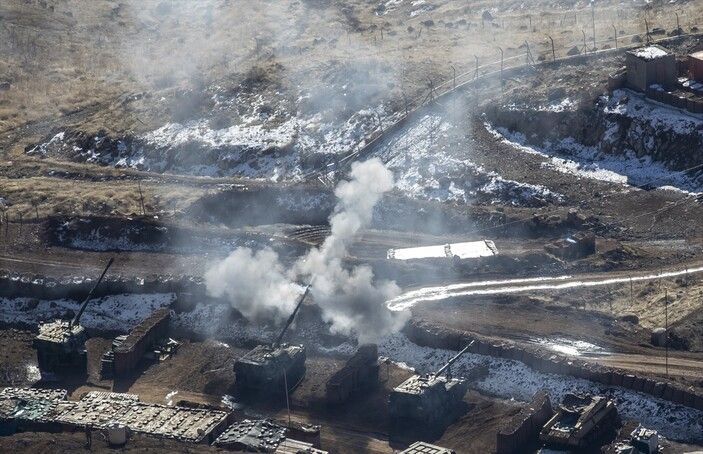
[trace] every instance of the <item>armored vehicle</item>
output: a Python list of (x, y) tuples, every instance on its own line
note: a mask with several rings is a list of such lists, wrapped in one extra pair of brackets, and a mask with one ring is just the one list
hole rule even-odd
[(619, 420), (615, 404), (604, 396), (598, 396), (567, 394), (564, 398), (556, 413), (545, 425), (540, 433), (540, 440), (550, 447), (582, 449), (591, 445), (619, 424)]
[(240, 389), (247, 389), (265, 392), (269, 394), (280, 394), (294, 389), (304, 376), (305, 370), (306, 351), (304, 345), (289, 345), (281, 343), (286, 332), (292, 323), (300, 307), (307, 296), (312, 284), (309, 284), (299, 299), (293, 312), (288, 319), (281, 332), (274, 343), (270, 345), (258, 345), (234, 363), (234, 371), (236, 375), (236, 386)]
[(84, 328), (80, 324), (80, 319), (83, 314), (90, 299), (115, 259), (111, 258), (98, 280), (82, 303), (78, 312), (71, 321), (57, 320), (39, 325), (39, 333), (34, 340), (40, 372), (44, 378), (52, 374), (68, 373), (80, 375), (85, 375), (87, 370), (87, 355), (85, 347), (87, 336)]
[[(438, 371), (433, 374), (412, 376), (393, 390), (389, 397), (389, 411), (391, 418), (397, 421), (408, 420), (430, 426), (442, 425), (452, 419), (461, 403), (469, 385), (468, 381), (462, 378), (452, 378), (450, 369), (452, 364), (467, 351), (471, 344), (469, 344)], [(441, 374), (446, 371), (446, 375)]]

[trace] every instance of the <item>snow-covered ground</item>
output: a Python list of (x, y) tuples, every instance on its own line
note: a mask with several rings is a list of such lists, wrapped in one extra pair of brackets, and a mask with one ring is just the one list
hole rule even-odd
[[(239, 112), (235, 124), (220, 127), (210, 116), (193, 119), (183, 123), (169, 122), (154, 130), (133, 138), (111, 138), (99, 135), (87, 139), (62, 131), (27, 151), (30, 155), (65, 155), (77, 160), (122, 168), (136, 168), (160, 172), (209, 176), (239, 176), (277, 181), (297, 181), (303, 179), (305, 160), (312, 156), (323, 159), (349, 152), (364, 145), (366, 139), (376, 131), (387, 128), (397, 120), (400, 114), (389, 112), (381, 105), (362, 109), (346, 117), (332, 119), (319, 112), (306, 114), (291, 112), (282, 105), (270, 106), (261, 95), (253, 96), (242, 94), (232, 97), (220, 92), (219, 87), (213, 87), (214, 116), (221, 109), (230, 113), (235, 110)], [(302, 105), (308, 99), (304, 96), (297, 100)]]
[(520, 151), (545, 158), (544, 167), (579, 178), (585, 178), (613, 183), (630, 187), (652, 186), (664, 190), (673, 190), (689, 193), (697, 193), (703, 190), (698, 182), (683, 173), (668, 169), (664, 164), (652, 161), (649, 157), (638, 158), (632, 152), (625, 155), (616, 155), (601, 152), (598, 148), (586, 146), (577, 142), (574, 138), (568, 137), (556, 142), (545, 142), (541, 147), (530, 145), (523, 134), (485, 123), (486, 129), (498, 139)]
[(469, 150), (459, 150), (448, 144), (452, 126), (439, 115), (428, 114), (400, 133), (393, 135), (376, 153), (394, 173), (396, 180), (396, 186), (400, 191), (409, 196), (428, 200), (461, 202), (466, 203), (472, 200), (481, 199), (493, 203), (503, 203), (531, 206), (562, 202), (563, 196), (553, 192), (543, 186), (524, 183), (506, 179), (494, 172), (489, 172), (468, 158)]
[(561, 338), (538, 338), (531, 341), (534, 343), (543, 346), (550, 350), (564, 355), (577, 357), (580, 356), (607, 356), (611, 353), (602, 347), (596, 345), (582, 340), (577, 340), (559, 337)]
[(621, 89), (613, 92), (612, 96), (603, 98), (606, 102), (604, 113), (622, 115), (651, 124), (654, 128), (660, 131), (671, 131), (683, 135), (692, 133), (703, 134), (703, 115), (692, 113), (666, 105), (661, 104), (645, 98), (641, 94), (628, 90)]
[(240, 340), (269, 342), (278, 334), (268, 328), (246, 323), (246, 321), (240, 319), (232, 320), (230, 316), (231, 309), (226, 304), (212, 304), (200, 303), (191, 311), (178, 314), (171, 320), (172, 326), (207, 337), (239, 341)]
[[(538, 372), (520, 362), (467, 353), (454, 363), (452, 369), (453, 375), (460, 376), (480, 365), (488, 365), (489, 375), (475, 385), (480, 391), (501, 397), (525, 402), (529, 401), (536, 392), (542, 389), (547, 390), (553, 403), (560, 403), (566, 393), (585, 393), (607, 395), (615, 399), (619, 413), (622, 417), (639, 421), (646, 426), (657, 430), (669, 439), (699, 442), (703, 440), (703, 413), (693, 409), (622, 388), (605, 386), (581, 379), (558, 375)], [(437, 370), (457, 353), (453, 351), (423, 347), (411, 343), (402, 333), (385, 338), (379, 345), (379, 353), (396, 361), (410, 366), (422, 373), (429, 373)]]
[[(169, 306), (175, 298), (175, 294), (124, 294), (108, 296), (101, 298), (90, 300), (80, 322), (85, 328), (104, 330), (111, 330), (125, 332), (147, 317), (156, 309)], [(64, 299), (58, 300), (36, 300), (29, 298), (0, 298), (0, 321), (4, 323), (16, 323), (30, 325), (35, 325), (41, 322), (54, 320), (66, 314), (69, 310), (76, 313), (80, 307), (78, 302)]]

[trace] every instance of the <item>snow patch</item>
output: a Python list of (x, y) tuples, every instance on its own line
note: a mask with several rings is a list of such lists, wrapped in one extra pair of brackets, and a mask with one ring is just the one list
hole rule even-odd
[[(519, 132), (513, 132), (501, 127), (494, 127), (488, 123), (484, 123), (487, 130), (500, 141), (522, 152), (545, 158), (544, 167), (580, 178), (585, 178), (636, 187), (651, 186), (665, 190), (674, 190), (690, 194), (703, 190), (695, 180), (680, 172), (669, 170), (664, 164), (654, 161), (649, 157), (638, 158), (632, 152), (625, 155), (615, 155), (601, 152), (598, 148), (586, 146), (569, 137), (556, 142), (545, 142), (541, 147), (529, 145), (525, 136)], [(615, 133), (612, 129), (618, 127), (615, 125), (605, 133), (604, 141)]]
[(449, 201), (467, 203), (475, 199), (483, 199), (491, 203), (505, 203), (521, 206), (543, 205), (549, 203), (560, 203), (564, 197), (540, 185), (534, 185), (506, 179), (494, 172), (487, 171), (481, 166), (464, 157), (467, 151), (448, 145), (452, 126), (438, 115), (428, 114), (407, 129), (398, 134), (394, 134), (379, 150), (377, 154), (395, 174), (397, 188), (406, 195), (422, 199), (444, 202)]
[[(146, 318), (157, 309), (168, 306), (175, 300), (175, 294), (131, 294), (113, 295), (90, 300), (80, 321), (81, 325), (90, 329), (94, 329), (126, 332)], [(0, 298), (0, 319), (3, 323), (14, 324), (36, 325), (40, 322), (51, 321), (66, 315), (70, 310), (72, 314), (77, 312), (80, 306), (78, 302), (66, 299), (56, 300), (37, 300), (30, 298)]]

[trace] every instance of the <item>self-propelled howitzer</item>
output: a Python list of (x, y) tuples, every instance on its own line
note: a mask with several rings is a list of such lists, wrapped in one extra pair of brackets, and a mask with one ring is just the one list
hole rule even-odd
[(111, 258), (99, 278), (82, 303), (79, 310), (71, 321), (57, 320), (39, 325), (39, 333), (34, 340), (34, 345), (37, 351), (38, 365), (42, 376), (64, 372), (79, 375), (85, 375), (87, 368), (87, 355), (85, 347), (87, 336), (85, 330), (80, 324), (80, 319), (96, 289), (115, 259)]
[(273, 344), (263, 344), (256, 347), (234, 363), (234, 371), (236, 375), (236, 386), (241, 389), (260, 391), (269, 395), (281, 394), (294, 388), (302, 379), (305, 373), (306, 351), (304, 345), (289, 345), (281, 342), (312, 287), (312, 281), (299, 298), (293, 311)]
[[(389, 413), (395, 424), (409, 422), (414, 425), (427, 428), (430, 432), (439, 430), (454, 419), (457, 415), (470, 382), (462, 377), (452, 378), (450, 371), (451, 366), (471, 347), (473, 341), (451, 359), (435, 373), (424, 375), (414, 375), (398, 386), (394, 388), (389, 397)], [(442, 374), (446, 371), (446, 376)]]

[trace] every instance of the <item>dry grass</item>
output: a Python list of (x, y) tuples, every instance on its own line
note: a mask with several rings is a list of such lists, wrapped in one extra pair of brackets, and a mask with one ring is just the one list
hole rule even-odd
[[(38, 177), (19, 179), (0, 178), (0, 186), (4, 197), (12, 203), (7, 212), (11, 219), (16, 219), (20, 214), (26, 219), (30, 218), (60, 215), (102, 215), (125, 216), (141, 213), (141, 201), (138, 183), (132, 180), (95, 182), (91, 181), (74, 181), (58, 178)], [(177, 210), (185, 207), (205, 193), (204, 189), (171, 184), (143, 182), (141, 187), (144, 198), (144, 204), (147, 214), (155, 214), (172, 211), (175, 202)]]

